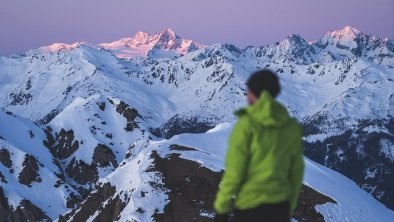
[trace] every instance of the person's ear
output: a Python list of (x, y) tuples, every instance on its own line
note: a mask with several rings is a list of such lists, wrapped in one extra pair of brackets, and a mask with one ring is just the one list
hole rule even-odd
[(256, 102), (257, 98), (253, 92), (248, 89), (247, 92), (247, 96), (248, 104), (251, 105), (252, 105)]

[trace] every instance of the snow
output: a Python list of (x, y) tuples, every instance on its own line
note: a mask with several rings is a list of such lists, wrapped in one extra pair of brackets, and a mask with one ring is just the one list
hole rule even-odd
[[(336, 204), (328, 203), (316, 206), (316, 210), (321, 213), (326, 221), (391, 221), (394, 216), (394, 212), (388, 209), (374, 198), (368, 193), (360, 188), (352, 181), (339, 173), (321, 165), (304, 156), (305, 166), (304, 183), (321, 193), (330, 197), (336, 201)], [(232, 128), (228, 123), (223, 123), (216, 126), (214, 131), (200, 134), (181, 134), (167, 140), (153, 142), (147, 149), (158, 150), (160, 155), (164, 157), (169, 152), (168, 147), (172, 144), (176, 144), (191, 147), (197, 149), (197, 151), (173, 151), (181, 154), (181, 158), (192, 160), (197, 162), (212, 170), (219, 171), (223, 169), (224, 165), (224, 158), (227, 147), (227, 139)]]
[(189, 52), (192, 47), (200, 48), (204, 47), (202, 44), (193, 42), (192, 40), (182, 39), (178, 36), (175, 33), (172, 29), (167, 29), (162, 32), (151, 35), (145, 32), (137, 32), (134, 37), (128, 38), (123, 38), (117, 41), (109, 43), (102, 43), (98, 45), (110, 51), (120, 58), (127, 58), (146, 57), (149, 55), (150, 58), (155, 58), (172, 57), (185, 54)]
[[(168, 197), (149, 186), (146, 181), (160, 182), (160, 176), (144, 172), (151, 164), (150, 154), (155, 149), (162, 157), (171, 152), (179, 152), (182, 158), (193, 160), (215, 171), (222, 171), (228, 136), (235, 121), (232, 111), (246, 105), (245, 83), (251, 72), (265, 67), (277, 71), (283, 88), (278, 100), (283, 103), (298, 120), (305, 121), (312, 119), (317, 115), (324, 114), (327, 118), (321, 126), (321, 134), (307, 135), (304, 139), (309, 142), (321, 141), (355, 126), (360, 119), (385, 119), (394, 115), (393, 52), (386, 46), (390, 41), (366, 35), (351, 27), (346, 27), (342, 30), (329, 32), (318, 40), (308, 43), (297, 35), (292, 35), (277, 44), (243, 49), (227, 44), (203, 45), (194, 41), (180, 38), (170, 29), (151, 35), (145, 32), (138, 32), (134, 36), (109, 43), (95, 44), (80, 42), (69, 44), (58, 43), (13, 57), (0, 57), (0, 107), (18, 115), (14, 118), (0, 111), (0, 135), (7, 140), (0, 140), (0, 144), (12, 151), (11, 159), (15, 165), (13, 174), (0, 164), (0, 170), (10, 184), (1, 184), (14, 207), (25, 197), (48, 213), (51, 219), (66, 211), (64, 198), (70, 194), (64, 186), (55, 189), (53, 185), (58, 178), (54, 174), (60, 170), (52, 161), (52, 156), (42, 143), (46, 136), (41, 128), (33, 123), (43, 121), (51, 112), (58, 115), (48, 123), (40, 123), (49, 126), (57, 132), (61, 129), (74, 131), (76, 140), (84, 142), (76, 152), (63, 163), (63, 167), (73, 158), (91, 163), (94, 149), (98, 143), (104, 144), (113, 150), (118, 163), (124, 164), (116, 168), (99, 168), (100, 183), (109, 182), (117, 187), (117, 192), (125, 191), (131, 198), (121, 216), (121, 222), (130, 217), (141, 221), (149, 220), (155, 210), (162, 212)], [(335, 199), (339, 204), (326, 204), (316, 207), (328, 221), (367, 221), (386, 221), (393, 217), (393, 213), (345, 177), (305, 158), (307, 167), (304, 182), (319, 191)], [(204, 134), (180, 134), (168, 140), (160, 140), (149, 133), (149, 128), (159, 129), (174, 115), (187, 119), (194, 118), (218, 125)], [(45, 166), (39, 168), (43, 183), (33, 183), (31, 188), (19, 184), (17, 180), (26, 153), (34, 156)], [(124, 101), (139, 112), (140, 116), (136, 120), (140, 128), (130, 132), (125, 132), (126, 120), (115, 110), (120, 101)], [(350, 51), (357, 46), (356, 38), (361, 39), (368, 45), (378, 45), (370, 50), (362, 49), (363, 56), (357, 57)], [(381, 144), (383, 154), (393, 160), (393, 143), (384, 139)], [(168, 148), (172, 144), (194, 147), (198, 151), (172, 151)], [(389, 133), (387, 129), (369, 125), (362, 131)], [(128, 159), (124, 159), (125, 154), (133, 144), (133, 155)], [(104, 111), (97, 106), (96, 102), (103, 102), (107, 105)], [(141, 190), (148, 192), (145, 198), (138, 196)], [(134, 212), (140, 207), (147, 211), (142, 214)], [(51, 201), (44, 198), (45, 193), (50, 193)], [(91, 126), (97, 126), (96, 133), (92, 133)], [(29, 129), (33, 131), (35, 138), (30, 138)], [(339, 127), (337, 121), (343, 122), (344, 128)], [(112, 139), (106, 137), (107, 132), (112, 134)], [(341, 159), (341, 149), (337, 154)]]
[[(77, 196), (80, 196), (74, 189), (62, 183), (57, 189), (53, 185), (60, 179), (55, 175), (60, 173), (59, 169), (52, 161), (52, 156), (47, 148), (42, 143), (46, 137), (43, 131), (37, 126), (28, 120), (10, 115), (0, 109), (0, 135), (4, 140), (0, 139), (0, 148), (9, 150), (11, 156), (13, 173), (1, 163), (0, 170), (8, 183), (1, 183), (4, 193), (12, 207), (16, 209), (22, 199), (26, 199), (30, 201), (35, 205), (40, 208), (51, 218), (55, 218), (66, 211), (66, 198), (72, 193)], [(29, 187), (18, 182), (18, 175), (22, 169), (22, 165), (26, 154), (34, 156), (42, 166), (39, 166), (39, 174), (43, 182), (33, 182)], [(32, 139), (30, 135), (31, 130), (34, 135)]]
[(381, 152), (388, 158), (392, 161), (394, 162), (394, 146), (393, 142), (387, 139), (384, 139), (380, 141), (381, 148)]
[[(154, 182), (158, 184), (162, 184), (161, 179), (155, 172), (145, 172), (152, 164), (152, 159), (150, 159), (150, 153), (140, 149), (141, 151), (134, 156), (127, 160), (111, 174), (105, 178), (101, 179), (98, 183), (104, 183), (109, 182), (116, 187), (118, 193), (115, 195), (125, 194), (129, 196), (130, 200), (124, 200), (127, 204), (120, 215), (120, 219), (117, 221), (129, 221), (133, 219), (139, 221), (152, 221), (151, 217), (155, 212), (162, 213), (166, 204), (168, 203), (168, 198), (164, 190), (159, 190), (152, 188), (149, 182)], [(144, 209), (144, 213), (137, 212), (138, 208)], [(141, 192), (145, 192), (145, 197), (141, 197)], [(140, 145), (136, 147), (142, 146)]]

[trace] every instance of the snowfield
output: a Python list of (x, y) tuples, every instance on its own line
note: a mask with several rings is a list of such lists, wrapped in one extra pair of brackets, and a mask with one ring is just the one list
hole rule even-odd
[(393, 221), (394, 217), (394, 166), (394, 41), (366, 34), (349, 26), (337, 31), (329, 31), (316, 41), (308, 43), (300, 35), (291, 35), (282, 41), (267, 46), (242, 48), (229, 44), (204, 45), (195, 41), (181, 38), (171, 28), (155, 34), (139, 32), (134, 36), (107, 43), (94, 44), (80, 41), (73, 44), (57, 43), (28, 51), (23, 54), (0, 58), (0, 202), (4, 203), (0, 211), (0, 217), (10, 221), (131, 221), (188, 221), (194, 218), (200, 221), (212, 221), (214, 214), (211, 204), (222, 172), (229, 133), (236, 120), (233, 111), (246, 105), (245, 82), (252, 72), (265, 68), (275, 71), (281, 80), (282, 91), (278, 99), (304, 127), (304, 151), (306, 167), (302, 200), (293, 221)]

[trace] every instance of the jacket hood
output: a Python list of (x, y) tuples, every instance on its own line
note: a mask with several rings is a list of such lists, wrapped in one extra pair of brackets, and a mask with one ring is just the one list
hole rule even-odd
[(280, 126), (285, 124), (291, 118), (287, 110), (283, 105), (278, 102), (266, 91), (262, 91), (260, 96), (256, 103), (247, 107), (241, 109), (235, 112), (235, 115), (239, 117), (244, 115), (248, 115), (251, 119), (253, 121), (259, 122), (263, 125), (268, 126)]

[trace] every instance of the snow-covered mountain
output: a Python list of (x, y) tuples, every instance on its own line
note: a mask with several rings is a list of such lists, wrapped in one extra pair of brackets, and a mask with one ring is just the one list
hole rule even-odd
[(138, 31), (133, 37), (127, 38), (123, 38), (119, 40), (108, 43), (93, 44), (85, 42), (77, 42), (72, 44), (58, 43), (42, 47), (35, 51), (42, 52), (47, 52), (70, 51), (82, 44), (86, 44), (97, 49), (105, 49), (111, 52), (119, 58), (128, 58), (145, 57), (149, 56), (151, 58), (172, 57), (176, 57), (202, 48), (206, 46), (195, 41), (187, 39), (184, 39), (179, 36), (171, 29), (166, 29), (164, 31), (150, 35), (146, 32)]
[[(135, 109), (116, 99), (94, 96), (87, 99), (78, 99), (50, 122), (45, 130), (32, 123), (9, 112), (1, 111), (1, 162), (2, 204), (1, 216), (7, 221), (38, 221), (56, 219), (60, 221), (134, 221), (188, 221), (195, 217), (200, 221), (211, 221), (214, 214), (211, 204), (214, 198), (223, 168), (228, 136), (232, 127), (230, 123), (222, 123), (205, 133), (199, 134), (180, 134), (168, 140), (158, 139), (143, 127), (144, 121)], [(342, 175), (305, 158), (306, 166), (304, 182), (300, 199), (294, 218), (300, 221), (390, 221), (394, 214), (353, 182)]]
[[(394, 121), (393, 117), (394, 69), (394, 42), (365, 34), (351, 27), (346, 27), (342, 30), (328, 32), (319, 40), (309, 43), (298, 35), (291, 35), (284, 40), (268, 46), (240, 48), (230, 44), (202, 45), (193, 41), (180, 39), (171, 29), (150, 36), (140, 31), (133, 37), (106, 44), (77, 43), (72, 45), (58, 44), (9, 57), (0, 57), (0, 105), (2, 109), (0, 122), (1, 162), (0, 166), (2, 190), (0, 212), (8, 221), (55, 219), (62, 221), (105, 221), (134, 219), (138, 221), (188, 221), (196, 216), (201, 221), (210, 221), (213, 215), (211, 204), (220, 178), (228, 133), (235, 120), (232, 111), (246, 104), (244, 82), (255, 69), (268, 68), (277, 72), (281, 80), (283, 90), (279, 99), (304, 126), (305, 151), (307, 167), (303, 190), (295, 218), (301, 221), (390, 221), (393, 217), (394, 200)], [(53, 199), (39, 198), (47, 190), (52, 193)], [(322, 166), (318, 163), (338, 171), (356, 182)], [(25, 167), (35, 172), (21, 173)], [(386, 207), (378, 202), (366, 191), (384, 203)], [(188, 210), (179, 210), (186, 205)], [(33, 143), (37, 149), (29, 148)]]

